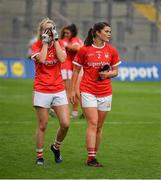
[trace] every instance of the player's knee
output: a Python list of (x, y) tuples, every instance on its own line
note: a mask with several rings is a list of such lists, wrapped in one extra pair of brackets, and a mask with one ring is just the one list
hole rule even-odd
[(39, 125), (40, 132), (41, 131), (45, 132), (44, 131), (46, 130), (47, 126), (48, 123), (43, 123)]
[(97, 133), (101, 133), (102, 131), (102, 127), (97, 127)]
[(61, 123), (61, 125), (60, 125), (63, 130), (68, 130), (69, 128), (69, 123), (67, 122), (63, 122), (65, 123)]
[(89, 128), (94, 129), (92, 130), (97, 130), (97, 122), (93, 121), (88, 124)]

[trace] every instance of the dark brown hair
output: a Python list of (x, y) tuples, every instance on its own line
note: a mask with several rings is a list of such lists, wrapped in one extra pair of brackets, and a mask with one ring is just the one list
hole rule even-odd
[(87, 36), (84, 42), (84, 45), (87, 46), (91, 46), (93, 43), (93, 38), (97, 37), (96, 36), (96, 32), (98, 31), (99, 32), (106, 26), (110, 27), (110, 25), (106, 22), (98, 22), (100, 23), (96, 23), (93, 27), (94, 28), (90, 28)]
[(65, 32), (64, 34), (64, 32), (65, 30), (69, 30), (71, 32), (72, 36), (71, 38), (76, 37), (78, 33), (78, 32), (77, 28), (75, 24), (70, 24), (72, 25), (65, 26), (61, 31), (61, 37), (59, 38), (63, 39), (64, 37)]

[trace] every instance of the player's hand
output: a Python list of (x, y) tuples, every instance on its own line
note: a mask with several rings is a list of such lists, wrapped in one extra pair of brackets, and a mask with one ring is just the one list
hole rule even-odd
[(42, 42), (45, 43), (49, 43), (51, 40), (50, 36), (47, 34), (48, 32), (49, 31), (45, 30), (42, 35)]
[(72, 103), (70, 104), (74, 104), (76, 99), (76, 95), (75, 91), (71, 91), (70, 95), (69, 96), (69, 101)]
[(59, 36), (56, 30), (56, 28), (52, 28), (51, 33), (52, 31), (53, 36), (53, 40), (56, 41), (59, 39)]
[(110, 78), (110, 72), (108, 71), (103, 71), (99, 72), (99, 80), (103, 80), (109, 78)]
[(67, 42), (64, 42), (64, 46), (65, 48), (69, 45), (68, 44)]

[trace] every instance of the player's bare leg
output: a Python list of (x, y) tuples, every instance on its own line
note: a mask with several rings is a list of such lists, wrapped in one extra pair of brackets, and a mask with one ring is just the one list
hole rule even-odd
[(48, 121), (48, 109), (46, 108), (39, 107), (35, 107), (38, 123), (36, 131), (36, 143), (37, 159), (36, 163), (39, 165), (43, 165), (44, 161), (43, 156), (43, 152), (44, 140), (45, 132), (47, 127)]
[(95, 145), (96, 149), (96, 153), (98, 151), (100, 143), (101, 143), (102, 135), (102, 127), (104, 122), (107, 115), (107, 111), (98, 111), (98, 123), (97, 127), (96, 142), (96, 147)]
[(67, 105), (63, 105), (61, 106), (56, 106), (54, 107), (54, 111), (56, 112), (59, 122), (60, 126), (57, 132), (57, 133), (54, 144), (52, 146), (51, 144), (51, 149), (53, 152), (55, 157), (55, 161), (56, 163), (60, 163), (62, 162), (62, 158), (60, 154), (60, 147), (62, 142), (66, 136), (69, 126), (70, 121), (69, 112), (69, 106)]
[(102, 167), (102, 166), (96, 159), (96, 147), (95, 149), (96, 145), (97, 132), (98, 120), (98, 112), (96, 107), (91, 107), (87, 108), (83, 108), (84, 110), (85, 115), (87, 120), (87, 124), (86, 137), (86, 147), (87, 145), (88, 156), (87, 165), (95, 167)]
[(69, 126), (70, 122), (69, 109), (68, 105), (64, 105), (60, 106), (54, 107), (54, 109), (56, 113), (59, 120), (60, 126), (60, 128), (58, 130), (56, 139), (61, 142), (63, 141), (67, 133)]

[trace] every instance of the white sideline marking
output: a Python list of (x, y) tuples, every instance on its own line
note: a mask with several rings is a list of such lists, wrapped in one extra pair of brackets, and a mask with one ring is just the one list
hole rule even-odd
[[(145, 125), (157, 124), (161, 124), (161, 121), (155, 122), (157, 121), (146, 121), (148, 122), (143, 121), (131, 122), (121, 121), (117, 121), (111, 122), (105, 121), (104, 124), (120, 125), (136, 125), (140, 124)], [(8, 124), (6, 125), (11, 124), (9, 125), (14, 124), (34, 124), (35, 122), (30, 121), (14, 122), (11, 123), (10, 121), (1, 121), (0, 124), (3, 125), (4, 123), (4, 125)], [(70, 120), (74, 122), (70, 122), (73, 124), (86, 124), (86, 121), (85, 120), (81, 121), (83, 120)], [(50, 123), (54, 124), (57, 120), (55, 118), (53, 121), (49, 120), (49, 124)]]
[(129, 89), (123, 88), (125, 89), (119, 89), (119, 94), (120, 92), (127, 93), (132, 93), (132, 94), (136, 93), (140, 92), (138, 93), (149, 94), (161, 94), (161, 90), (159, 89), (146, 89), (138, 88), (138, 90), (136, 89)]
[[(122, 121), (108, 122), (109, 121), (106, 122), (105, 120), (104, 124), (120, 125), (136, 125), (140, 124), (145, 125), (157, 124), (161, 124), (161, 121), (155, 122), (147, 122), (143, 121), (133, 122), (125, 122), (127, 121), (123, 122), (124, 121), (120, 122)], [(87, 122), (77, 121), (72, 124), (82, 124)]]

